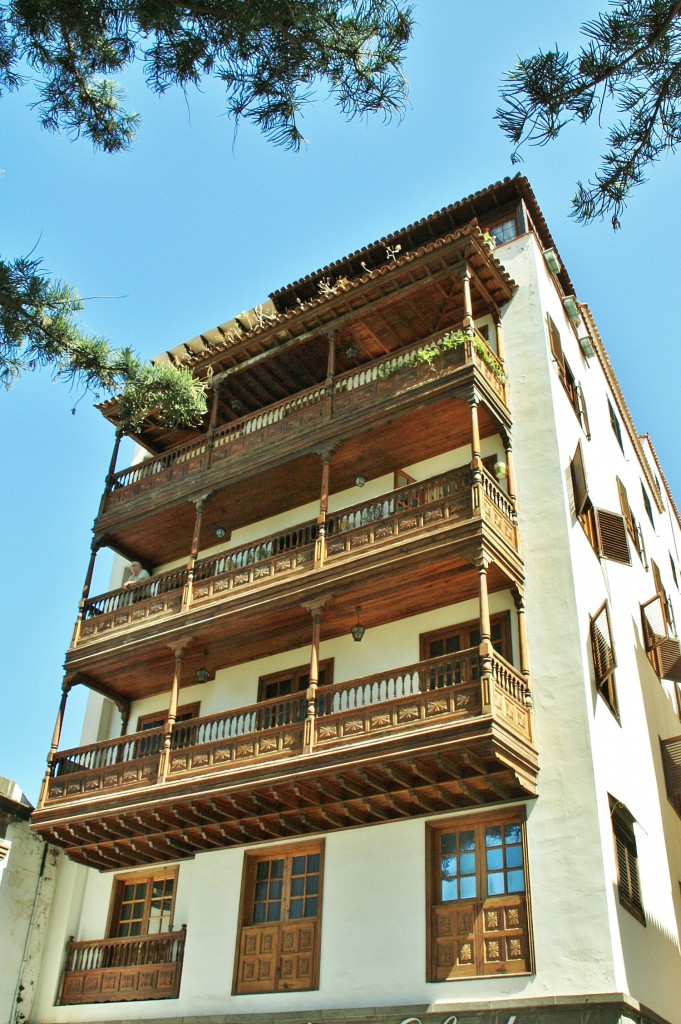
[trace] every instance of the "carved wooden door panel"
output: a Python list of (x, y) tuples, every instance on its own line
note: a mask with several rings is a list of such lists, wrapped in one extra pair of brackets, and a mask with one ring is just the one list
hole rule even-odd
[(506, 815), (493, 818), (468, 818), (433, 828), (430, 833), (431, 925), (429, 939), (429, 978), (434, 981), (499, 974), (526, 973), (531, 970), (531, 946), (527, 897), (523, 822), (514, 816)]
[(238, 949), (235, 988), (236, 993), (270, 992), (284, 990), (307, 990), (317, 987), (320, 932), (322, 849), (318, 843), (313, 846), (300, 846), (276, 855), (247, 857), (244, 876), (242, 923)]

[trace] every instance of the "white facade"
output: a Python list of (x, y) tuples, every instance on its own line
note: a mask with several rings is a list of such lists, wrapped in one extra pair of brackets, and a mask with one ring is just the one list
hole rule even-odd
[[(187, 938), (178, 999), (55, 1006), (66, 942), (106, 936), (114, 875), (64, 861), (54, 902), (42, 972), (31, 1019), (45, 1023), (144, 1020), (279, 1018), (279, 1014), (297, 1014), (294, 1020), (371, 1020), (370, 1011), (396, 1023), (409, 1016), (442, 1022), (447, 1015), (482, 1020), (570, 1020), (592, 1005), (604, 1020), (660, 1020), (681, 1024), (681, 821), (667, 799), (659, 742), (681, 732), (673, 682), (658, 679), (644, 648), (640, 605), (656, 594), (649, 560), (654, 559), (679, 622), (681, 601), (672, 566), (680, 573), (681, 533), (675, 507), (660, 478), (649, 443), (630, 436), (631, 422), (596, 338), (596, 355), (585, 357), (535, 233), (528, 231), (498, 247), (495, 254), (519, 287), (502, 314), (517, 493), (536, 745), (540, 767), (537, 798), (334, 831), (325, 836), (318, 989), (233, 995), (245, 847), (207, 851), (179, 863), (173, 927), (187, 926)], [(426, 832), (428, 824), (493, 815), (506, 809), (526, 814), (526, 875), (531, 911), (532, 971), (436, 982), (426, 980)], [(360, 646), (349, 635), (321, 642), (320, 659), (334, 658), (334, 683), (417, 662), (421, 634), (479, 618), (479, 600), (467, 600), (369, 629)], [(648, 568), (629, 540), (630, 566), (597, 555), (575, 514), (570, 465), (581, 443), (590, 497), (594, 506), (620, 514), (619, 477), (643, 535)], [(309, 645), (218, 671), (213, 682), (182, 687), (179, 705), (200, 701), (202, 716), (255, 704), (259, 676), (307, 663)], [(633, 818), (645, 924), (620, 904), (612, 818), (616, 804)], [(616, 660), (615, 682), (620, 721), (597, 691), (590, 635), (591, 619), (607, 601)], [(590, 434), (588, 438), (562, 383), (547, 333), (547, 312), (557, 327), (564, 356), (583, 392)], [(82, 743), (116, 737), (121, 721), (111, 701), (92, 695)], [(221, 547), (233, 547), (316, 516), (316, 504), (247, 526)], [(471, 462), (471, 446), (467, 445), (402, 469), (417, 481)], [(519, 625), (511, 588), (490, 594), (490, 614), (509, 613), (514, 664), (518, 667)], [(135, 702), (127, 729), (134, 732), (138, 716), (165, 711), (168, 699), (160, 695)], [(368, 480), (360, 498), (383, 495), (393, 484), (387, 477)], [(505, 457), (501, 436), (484, 438), (480, 455)], [(331, 511), (359, 500), (355, 490), (330, 494)], [(615, 435), (608, 400), (621, 426), (622, 448)], [(642, 486), (651, 498), (652, 523), (644, 506)], [(285, 848), (308, 842), (306, 837), (278, 844)]]

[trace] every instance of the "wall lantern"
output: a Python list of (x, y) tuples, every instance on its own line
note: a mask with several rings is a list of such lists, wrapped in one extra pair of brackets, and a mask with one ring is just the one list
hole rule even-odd
[(357, 614), (357, 620), (356, 624), (352, 626), (351, 633), (354, 641), (360, 643), (367, 629), (360, 622), (360, 610), (361, 606), (358, 606), (356, 610)]
[(203, 662), (202, 666), (197, 669), (195, 674), (196, 682), (200, 684), (206, 684), (211, 678), (211, 674), (205, 664), (206, 652), (204, 652)]
[(563, 297), (563, 304), (568, 316), (573, 323), (579, 323), (581, 319), (581, 313), (575, 295), (567, 295)]
[(223, 526), (219, 525), (215, 527), (215, 536), (219, 539), (223, 539), (226, 535), (226, 530)]
[(558, 275), (562, 269), (560, 261), (554, 249), (551, 248), (544, 250), (543, 255), (549, 269), (554, 276)]
[(496, 478), (500, 481), (507, 476), (507, 465), (503, 461), (499, 461), (494, 463), (494, 471)]
[(362, 475), (358, 474), (355, 479), (356, 486), (360, 488), (364, 486), (366, 482), (366, 478)]
[(359, 353), (358, 349), (352, 341), (347, 348), (345, 353), (347, 358), (352, 361), (356, 359)]

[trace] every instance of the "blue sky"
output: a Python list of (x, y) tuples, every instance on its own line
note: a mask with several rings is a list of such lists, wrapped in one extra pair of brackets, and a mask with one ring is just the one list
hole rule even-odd
[[(139, 70), (126, 77), (129, 106), (143, 114), (138, 140), (130, 153), (111, 156), (93, 152), (89, 143), (43, 133), (23, 93), (2, 98), (0, 209), (3, 255), (23, 255), (35, 248), (48, 270), (76, 285), (88, 301), (83, 322), (118, 345), (133, 345), (145, 358), (172, 347), (264, 300), (270, 291), (511, 173), (510, 148), (493, 120), (500, 75), (521, 56), (552, 45), (574, 46), (579, 22), (595, 16), (600, 5), (579, 0), (562, 7), (535, 0), (512, 5), (496, 0), (465, 5), (455, 0), (415, 0), (417, 26), (406, 65), (411, 103), (402, 124), (359, 120), (347, 123), (324, 96), (307, 112), (303, 127), (310, 146), (298, 154), (276, 149), (245, 124), (236, 136), (223, 111), (221, 88), (211, 83), (185, 98), (178, 92), (157, 98), (146, 90)], [(90, 535), (113, 443), (113, 431), (91, 403), (44, 373), (31, 375), (0, 396), (2, 499), (0, 507), (5, 583), (1, 594), (3, 658), (0, 722), (0, 774), (16, 780), (32, 801), (36, 800), (59, 701), (62, 669), (88, 560)], [(663, 160), (633, 199), (616, 235), (606, 223), (583, 229), (567, 218), (576, 179), (587, 179), (604, 144), (595, 129), (574, 127), (549, 148), (527, 149), (521, 170), (529, 177), (581, 301), (589, 302), (640, 433), (650, 433), (673, 491), (681, 499), (681, 474), (676, 451), (680, 422), (678, 391), (681, 363), (672, 299), (678, 292), (678, 248), (681, 214), (674, 198), (679, 163)], [(84, 693), (69, 698), (62, 747), (78, 743)], [(108, 564), (100, 557), (92, 593), (107, 588)]]

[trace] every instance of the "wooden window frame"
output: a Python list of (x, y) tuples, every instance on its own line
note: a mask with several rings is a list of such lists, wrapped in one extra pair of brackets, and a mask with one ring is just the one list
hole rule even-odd
[[(138, 717), (136, 731), (139, 732), (158, 727), (149, 723), (159, 722), (161, 726), (165, 725), (168, 715), (167, 709), (160, 712), (154, 712), (144, 715)], [(200, 707), (200, 702), (194, 702), (177, 708), (176, 722), (185, 721), (190, 719), (199, 717)]]
[[(426, 826), (426, 980), (435, 983), (484, 977), (528, 975), (534, 973), (531, 908), (525, 808), (515, 808), (511, 810), (451, 818), (445, 821), (429, 822)], [(475, 843), (479, 854), (475, 863), (476, 897), (447, 901), (442, 899), (441, 890), (442, 877), (440, 836), (473, 830), (477, 837), (484, 840), (486, 829), (506, 825), (520, 825), (522, 857), (520, 867), (525, 875), (523, 891), (490, 896), (485, 892), (488, 876), (486, 842)], [(468, 964), (456, 964), (453, 959), (445, 960), (438, 945), (438, 919), (446, 907), (451, 907), (450, 914), (459, 919), (468, 913), (472, 920), (467, 930), (472, 933), (461, 946), (470, 942), (471, 954)], [(520, 943), (524, 955), (513, 961), (505, 961), (506, 969), (500, 960), (486, 957), (491, 945), (498, 942), (500, 953), (507, 940)], [(500, 930), (488, 940), (485, 934), (495, 927)], [(453, 947), (456, 942), (455, 928), (448, 935)], [(513, 903), (520, 904), (520, 908), (508, 906)], [(504, 875), (509, 868), (505, 864)], [(503, 933), (514, 932), (512, 936)]]
[[(146, 936), (150, 934), (164, 934), (173, 930), (173, 925), (177, 892), (178, 865), (155, 868), (151, 868), (141, 871), (114, 876), (106, 933), (109, 938), (118, 938), (117, 931), (122, 923), (120, 919), (120, 914), (125, 887), (131, 884), (137, 884), (144, 882), (147, 886), (147, 893), (145, 897), (145, 910), (144, 915), (145, 929), (140, 933), (140, 937)], [(148, 933), (150, 903), (152, 895), (152, 886), (155, 881), (173, 879), (173, 888), (171, 909), (168, 921), (168, 928), (161, 932)]]
[(403, 470), (399, 469), (395, 469), (394, 471), (393, 484), (395, 490), (416, 483), (417, 480)]
[[(289, 669), (267, 674), (259, 677), (257, 698), (258, 702), (281, 697), (291, 696), (296, 693), (303, 692), (309, 687), (309, 681), (301, 686), (300, 681), (302, 677), (309, 676), (310, 668), (310, 662), (303, 665), (295, 666)], [(298, 685), (291, 688), (290, 694), (278, 694), (270, 698), (264, 696), (266, 688), (271, 685), (289, 679), (296, 680)], [(334, 658), (320, 660), (318, 668), (320, 676), (323, 671), (325, 675), (323, 686), (333, 685)]]
[[(615, 681), (616, 657), (608, 606), (607, 600), (590, 619), (590, 640), (596, 690), (619, 724), (620, 718)], [(603, 649), (607, 649), (610, 658), (603, 656)], [(605, 615), (605, 632), (603, 628), (602, 615)], [(599, 642), (599, 635), (602, 642)]]
[(645, 927), (646, 921), (641, 892), (636, 839), (633, 827), (634, 818), (623, 804), (611, 798), (611, 818), (615, 855), (619, 903)]
[[(429, 660), (428, 647), (432, 641), (444, 636), (481, 628), (478, 618), (466, 622), (453, 624), (420, 634), (419, 643), (419, 650), (420, 660)], [(491, 615), (490, 620), (491, 631), (496, 626), (500, 627), (501, 634), (500, 643), (503, 650), (507, 651), (508, 655), (502, 652), (501, 656), (511, 665), (513, 656), (511, 622), (509, 610)]]
[(591, 437), (587, 412), (583, 391), (568, 363), (563, 350), (560, 333), (552, 317), (547, 312), (546, 317), (546, 325), (551, 353), (556, 365), (557, 371), (569, 402), (587, 438)]
[[(517, 210), (510, 211), (504, 216), (496, 218), (492, 223), (484, 225), (483, 230), (487, 232), (495, 238), (496, 246), (500, 246), (509, 242), (518, 237), (520, 233)], [(502, 240), (497, 240), (495, 233), (495, 229), (512, 221), (514, 234), (510, 237)]]
[[(321, 931), (323, 912), (324, 866), (325, 843), (324, 839), (297, 844), (246, 852), (244, 856), (232, 990), (233, 995), (317, 990), (319, 986)], [(284, 884), (291, 880), (290, 867), (295, 857), (311, 855), (318, 854), (319, 858), (317, 914), (313, 917), (303, 917), (292, 919), (285, 917), (279, 920), (255, 924), (251, 919), (255, 902), (256, 873), (258, 864), (283, 859), (285, 864), (282, 886), (282, 901), (286, 913), (293, 894), (284, 892)], [(308, 921), (314, 923), (314, 940), (309, 950), (311, 961), (309, 974), (310, 983), (304, 987), (289, 987), (281, 979), (282, 962), (288, 951), (281, 940), (292, 921)], [(249, 928), (251, 937), (259, 930), (263, 933), (276, 931), (276, 949), (272, 956), (274, 967), (271, 986), (252, 987), (244, 986), (239, 974), (243, 959), (248, 955), (248, 938), (244, 930)]]
[(649, 520), (654, 530), (655, 528), (655, 524), (651, 500), (649, 495), (642, 481), (641, 482), (641, 488), (644, 507)]
[(621, 451), (624, 455), (624, 447), (621, 423), (614, 407), (609, 397), (606, 395), (606, 400), (608, 405), (609, 417), (612, 430), (615, 436)]

